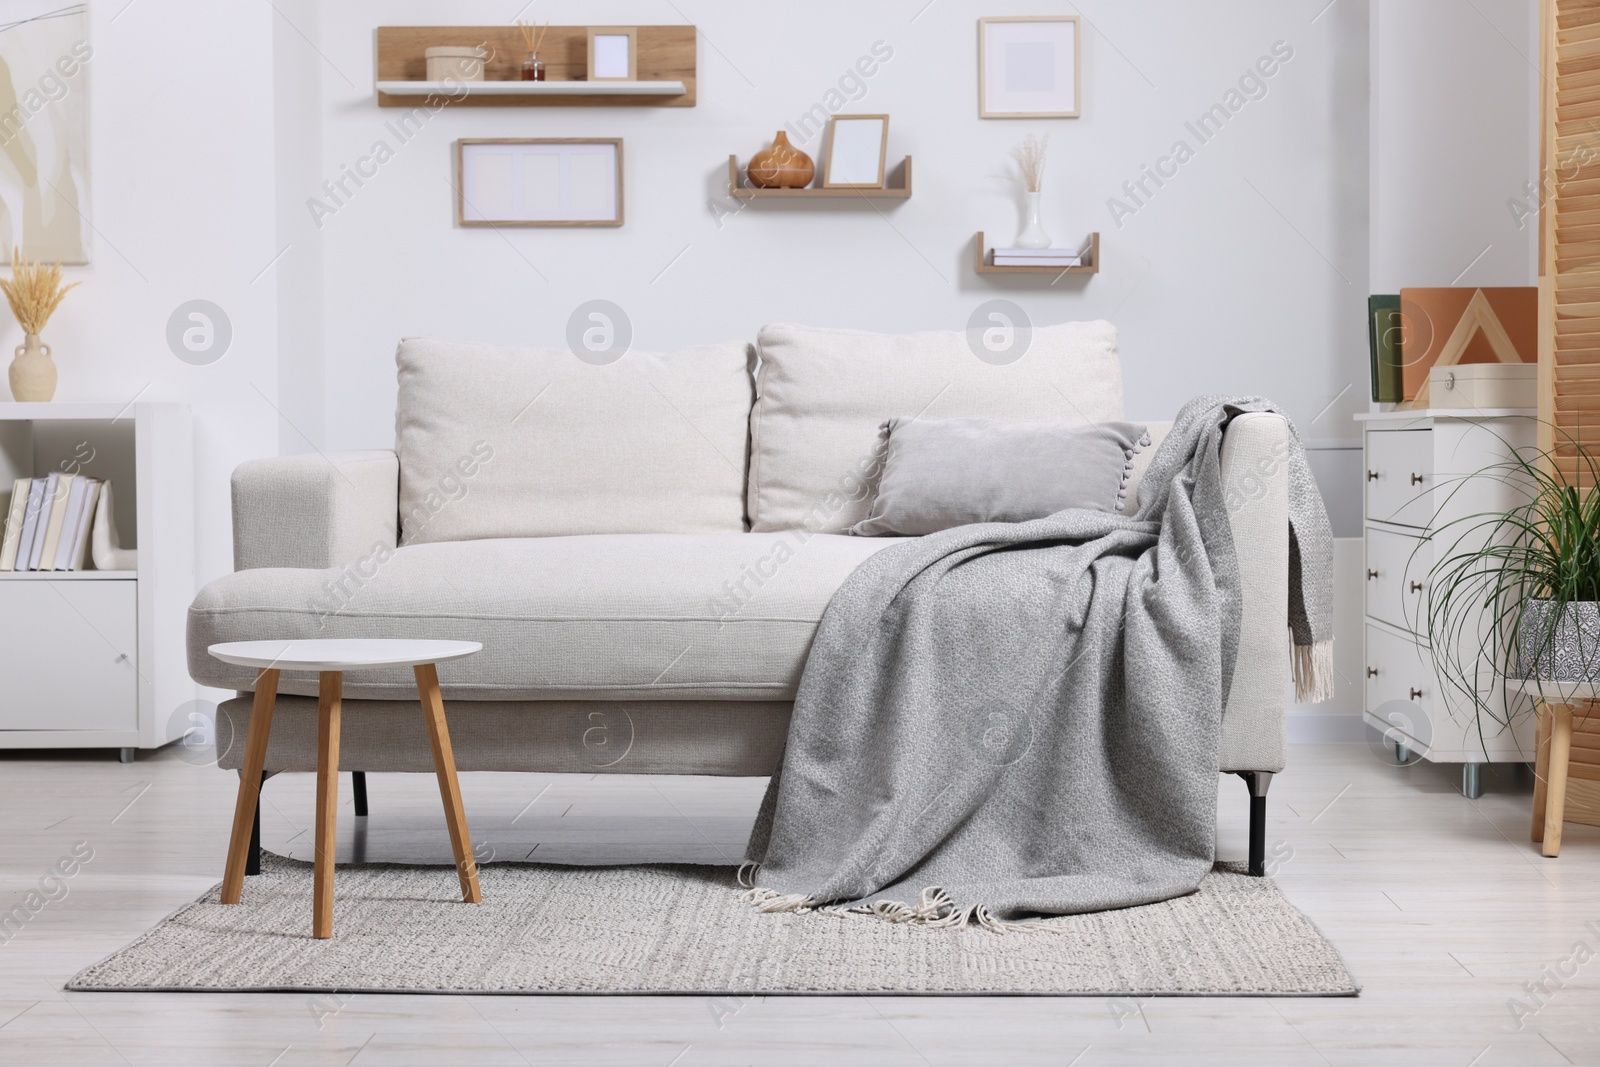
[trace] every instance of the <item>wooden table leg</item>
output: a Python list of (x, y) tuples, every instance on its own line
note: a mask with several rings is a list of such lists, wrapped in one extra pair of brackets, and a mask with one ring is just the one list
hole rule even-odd
[(481, 902), (481, 894), (449, 736), (435, 666), (431, 664), (418, 664), (414, 670), (435, 764), (438, 780), (464, 901), (470, 903)]
[(1547, 792), (1542, 854), (1547, 857), (1554, 857), (1559, 854), (1561, 842), (1571, 743), (1573, 708), (1567, 704), (1553, 704), (1551, 708), (1551, 725), (1546, 788)]
[(278, 669), (262, 669), (257, 678), (243, 767), (240, 772), (240, 781), (220, 900), (221, 904), (238, 904), (241, 899), (249, 848), (257, 809), (279, 675)]
[(314, 870), (313, 937), (319, 939), (331, 938), (333, 925), (334, 871), (337, 842), (336, 818), (339, 765), (342, 675), (339, 671), (327, 671), (320, 674)]

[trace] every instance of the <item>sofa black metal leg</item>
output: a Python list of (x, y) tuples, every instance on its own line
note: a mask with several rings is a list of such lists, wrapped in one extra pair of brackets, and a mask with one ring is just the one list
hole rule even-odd
[(354, 814), (359, 817), (364, 817), (368, 815), (367, 785), (365, 772), (359, 771), (352, 771), (352, 790), (354, 805)]
[[(260, 810), (261, 804), (258, 793), (258, 798), (254, 815), (249, 846), (247, 853), (245, 875), (250, 876), (259, 875), (261, 871), (261, 819)], [(262, 784), (263, 788), (268, 776), (264, 773), (262, 777)]]
[(1250, 814), (1248, 871), (1251, 876), (1261, 877), (1265, 875), (1266, 797), (1273, 776), (1271, 772), (1238, 772), (1250, 791)]

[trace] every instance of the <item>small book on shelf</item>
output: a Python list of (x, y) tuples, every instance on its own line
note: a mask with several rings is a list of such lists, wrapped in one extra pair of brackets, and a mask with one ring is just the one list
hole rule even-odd
[(27, 566), (18, 569), (38, 570), (48, 532), (55, 497), (60, 477), (59, 473), (52, 473), (46, 478), (37, 480), (43, 484), (39, 505), (34, 518), (34, 534), (29, 551)]
[(1369, 295), (1368, 307), (1369, 350), (1371, 369), (1371, 399), (1380, 402), (1399, 402), (1404, 400), (1402, 339), (1403, 335), (1399, 294), (1376, 295)]
[(69, 566), (61, 568), (75, 571), (84, 569), (90, 553), (93, 520), (101, 497), (103, 482), (98, 479), (85, 479), (83, 501), (74, 531), (71, 553), (69, 557)]
[(89, 559), (94, 518), (103, 498), (104, 481), (79, 475), (57, 473), (44, 477), (16, 480), (6, 512), (5, 526), (0, 544), (0, 571), (73, 571), (85, 569)]
[(1045, 257), (1021, 257), (1001, 255), (997, 252), (994, 258), (994, 266), (1073, 267), (1083, 265), (1082, 257), (1076, 254)]
[(0, 548), (0, 571), (14, 571), (21, 536), (21, 531), (32, 479), (24, 478), (15, 480)]
[(1030, 249), (1026, 248), (997, 248), (993, 249), (996, 256), (1039, 258), (1045, 258), (1080, 255), (1079, 251), (1073, 249), (1057, 248)]
[(80, 476), (73, 483), (67, 500), (66, 513), (57, 549), (52, 561), (51, 569), (58, 571), (76, 570), (74, 565), (78, 555), (78, 539), (91, 480)]
[(30, 569), (30, 562), (39, 527), (40, 510), (43, 506), (47, 480), (43, 478), (32, 478), (30, 484), (19, 540), (18, 552), (14, 565), (15, 570), (24, 571)]
[(79, 477), (73, 474), (60, 473), (51, 475), (48, 491), (49, 517), (38, 558), (33, 569), (46, 571), (54, 570), (62, 532), (68, 513), (72, 487)]

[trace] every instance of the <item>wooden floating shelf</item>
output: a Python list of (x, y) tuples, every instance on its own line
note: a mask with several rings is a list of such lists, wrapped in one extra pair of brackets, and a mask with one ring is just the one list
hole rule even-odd
[[(742, 200), (760, 199), (789, 200), (835, 198), (872, 199), (909, 199), (912, 193), (912, 158), (908, 156), (885, 175), (885, 186), (881, 188), (825, 188), (818, 185), (800, 188), (763, 188), (741, 184), (744, 173), (735, 155), (730, 155), (728, 161), (728, 189), (730, 194)], [(820, 171), (815, 180), (821, 182)]]
[(1078, 266), (994, 266), (993, 261), (993, 250), (985, 248), (984, 233), (980, 231), (977, 235), (976, 244), (977, 253), (976, 272), (982, 274), (1023, 274), (1060, 276), (1064, 274), (1096, 274), (1099, 270), (1100, 263), (1099, 232), (1091, 233), (1078, 252), (1086, 262)]
[[(432, 98), (434, 108), (442, 98), (448, 106), (609, 106), (694, 107), (696, 102), (696, 31), (694, 25), (636, 26), (636, 81), (586, 81), (589, 26), (549, 26), (539, 49), (548, 81), (522, 82), (519, 67), (527, 54), (519, 29), (514, 26), (378, 26), (376, 33), (377, 57), (376, 89), (379, 107), (417, 107)], [(443, 82), (427, 80), (425, 49), (438, 46), (483, 46), (489, 53), (482, 82)], [(623, 28), (595, 26), (599, 30)]]
[(585, 81), (537, 82), (509, 81), (460, 82), (424, 81), (382, 81), (375, 84), (379, 93), (391, 96), (410, 97), (431, 95), (505, 96), (680, 96), (687, 90), (683, 81), (589, 82)]

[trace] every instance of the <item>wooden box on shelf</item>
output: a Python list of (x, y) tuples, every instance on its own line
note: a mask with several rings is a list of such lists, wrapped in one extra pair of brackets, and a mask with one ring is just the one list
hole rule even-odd
[[(451, 106), (605, 106), (694, 107), (696, 100), (696, 30), (692, 25), (628, 27), (635, 32), (637, 81), (587, 81), (589, 33), (606, 27), (549, 26), (538, 52), (545, 65), (545, 81), (522, 81), (520, 68), (527, 51), (517, 26), (384, 26), (377, 29), (377, 91), (379, 107), (422, 107), (430, 97)], [(482, 81), (427, 81), (425, 49), (437, 46), (482, 46), (489, 52)]]
[(0, 403), (0, 497), (8, 505), (14, 480), (62, 472), (97, 477), (113, 487), (114, 519), (124, 547), (136, 549), (136, 570), (0, 571), (0, 673), (7, 697), (0, 704), (0, 748), (155, 748), (181, 736), (192, 725), (182, 711), (197, 691), (186, 670), (185, 615), (194, 592), (192, 428), (188, 408), (175, 403)]
[(993, 251), (985, 245), (984, 233), (979, 231), (976, 240), (976, 272), (982, 274), (1024, 274), (1059, 277), (1064, 274), (1098, 274), (1100, 262), (1100, 236), (1098, 232), (1091, 233), (1079, 250), (1082, 261), (1081, 265), (1064, 267), (1058, 266), (997, 266), (993, 264)]
[(728, 161), (728, 190), (731, 195), (743, 200), (758, 199), (785, 200), (812, 199), (909, 199), (912, 192), (912, 159), (907, 155), (901, 163), (886, 173), (884, 188), (822, 188), (820, 174), (810, 186), (799, 188), (763, 188), (745, 184), (743, 169), (735, 155), (730, 155)]

